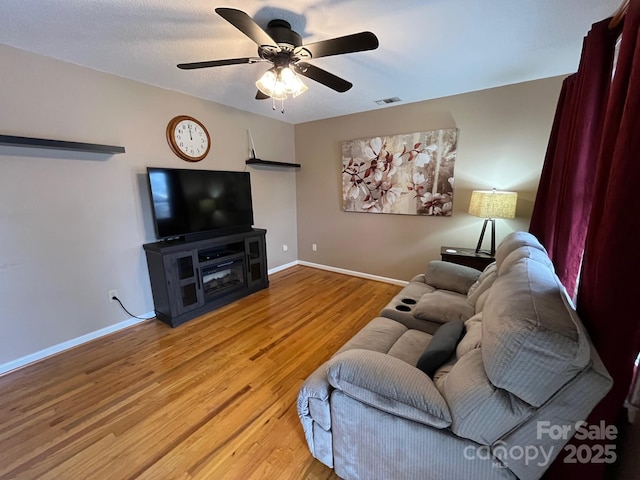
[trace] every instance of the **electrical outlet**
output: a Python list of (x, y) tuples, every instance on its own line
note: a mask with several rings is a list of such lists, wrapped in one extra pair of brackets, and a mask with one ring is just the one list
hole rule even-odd
[(288, 251), (288, 245), (284, 244), (282, 245), (282, 249), (284, 252)]
[(114, 290), (109, 290), (108, 293), (109, 302), (115, 302), (114, 297), (118, 297), (118, 292), (115, 288)]
[(313, 243), (312, 245), (312, 249), (313, 251), (317, 251), (317, 244)]

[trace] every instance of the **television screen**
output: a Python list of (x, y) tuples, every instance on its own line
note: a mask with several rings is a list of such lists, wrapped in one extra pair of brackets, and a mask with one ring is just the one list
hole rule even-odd
[(147, 167), (156, 232), (159, 239), (163, 239), (203, 233), (224, 234), (250, 230), (253, 224), (253, 216), (250, 177), (249, 172), (212, 171), (202, 170)]

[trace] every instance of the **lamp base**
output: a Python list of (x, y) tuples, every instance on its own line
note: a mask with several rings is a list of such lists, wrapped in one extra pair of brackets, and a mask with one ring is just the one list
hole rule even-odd
[(484, 236), (488, 222), (491, 222), (491, 249), (489, 253), (491, 256), (495, 256), (495, 219), (488, 218), (484, 220), (482, 229), (476, 249), (474, 253), (480, 253)]

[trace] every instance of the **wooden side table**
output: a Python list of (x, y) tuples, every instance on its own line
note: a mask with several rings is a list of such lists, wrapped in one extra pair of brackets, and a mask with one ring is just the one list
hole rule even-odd
[(495, 258), (488, 253), (482, 251), (478, 253), (472, 248), (441, 246), (441, 260), (466, 266), (480, 270), (484, 270), (485, 267), (495, 261)]

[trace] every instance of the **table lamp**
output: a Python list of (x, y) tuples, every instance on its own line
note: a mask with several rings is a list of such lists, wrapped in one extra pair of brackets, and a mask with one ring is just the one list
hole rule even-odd
[(487, 224), (487, 222), (491, 221), (491, 247), (490, 254), (492, 257), (495, 253), (495, 219), (511, 219), (515, 217), (517, 198), (517, 193), (509, 191), (498, 191), (495, 189), (489, 191), (477, 190), (472, 191), (468, 214), (476, 216), (485, 219), (475, 253), (479, 253), (481, 248)]

